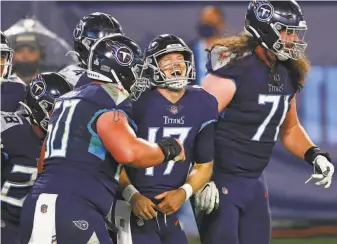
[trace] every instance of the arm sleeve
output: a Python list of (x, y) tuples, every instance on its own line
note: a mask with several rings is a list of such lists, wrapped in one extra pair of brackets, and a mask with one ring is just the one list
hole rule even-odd
[(214, 145), (215, 123), (218, 117), (218, 104), (216, 98), (212, 95), (204, 91), (203, 106), (204, 110), (202, 114), (203, 116), (202, 123), (199, 130), (196, 140), (194, 151), (195, 159), (196, 163), (205, 163), (209, 162), (213, 160), (214, 150)]
[(208, 123), (198, 134), (196, 140), (194, 151), (195, 158), (195, 162), (199, 164), (202, 163), (206, 163), (212, 161), (214, 156), (214, 139), (215, 123)]

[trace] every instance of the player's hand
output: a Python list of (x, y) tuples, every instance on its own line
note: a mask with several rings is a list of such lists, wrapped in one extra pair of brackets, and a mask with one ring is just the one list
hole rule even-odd
[(305, 183), (306, 184), (313, 179), (317, 179), (316, 185), (324, 185), (324, 188), (329, 188), (332, 182), (332, 178), (334, 173), (334, 167), (332, 163), (325, 157), (322, 155), (318, 155), (315, 159), (313, 163), (314, 167), (314, 172), (311, 176)]
[(154, 208), (156, 205), (148, 198), (139, 193), (136, 193), (131, 197), (130, 202), (132, 209), (133, 213), (139, 218), (147, 220), (157, 216), (157, 213)]
[(212, 181), (204, 185), (195, 195), (195, 206), (198, 210), (202, 211), (206, 211), (206, 214), (210, 214), (213, 210), (218, 208), (219, 206), (219, 192), (214, 182)]
[(155, 197), (156, 200), (160, 200), (163, 199), (156, 207), (157, 210), (167, 215), (173, 214), (175, 212), (179, 209), (186, 199), (186, 193), (184, 189), (178, 188), (178, 189), (166, 192), (160, 194)]
[(183, 144), (181, 142), (179, 139), (175, 139), (179, 144), (182, 150), (181, 151), (179, 155), (174, 158), (174, 161), (178, 162), (180, 161), (184, 161), (186, 158)]

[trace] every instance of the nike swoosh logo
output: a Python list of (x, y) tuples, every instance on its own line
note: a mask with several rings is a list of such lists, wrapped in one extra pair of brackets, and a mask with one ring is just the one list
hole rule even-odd
[(207, 184), (201, 192), (202, 194), (203, 192), (207, 187), (211, 187), (208, 185)]

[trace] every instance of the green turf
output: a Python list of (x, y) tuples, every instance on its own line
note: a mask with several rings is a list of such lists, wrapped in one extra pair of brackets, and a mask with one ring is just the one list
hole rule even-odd
[(287, 238), (283, 238), (281, 239), (276, 239), (272, 240), (271, 244), (337, 244), (337, 238), (303, 238), (299, 239)]

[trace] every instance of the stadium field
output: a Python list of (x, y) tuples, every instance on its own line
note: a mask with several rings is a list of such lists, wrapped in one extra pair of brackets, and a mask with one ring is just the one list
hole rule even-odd
[(337, 244), (337, 238), (278, 238), (273, 240), (272, 240), (271, 244)]

